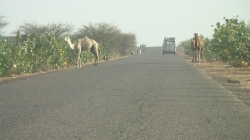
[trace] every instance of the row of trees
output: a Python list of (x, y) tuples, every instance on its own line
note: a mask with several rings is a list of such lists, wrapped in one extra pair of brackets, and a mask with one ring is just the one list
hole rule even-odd
[[(3, 37), (2, 31), (0, 34), (1, 39), (0, 46), (0, 76), (7, 75), (11, 73), (29, 73), (38, 71), (42, 70), (55, 69), (61, 67), (66, 67), (76, 63), (76, 55), (75, 51), (70, 49), (65, 42), (64, 39), (66, 36), (70, 36), (74, 43), (75, 40), (82, 37), (87, 36), (90, 38), (94, 39), (100, 44), (101, 52), (101, 57), (109, 58), (119, 56), (124, 56), (130, 53), (131, 51), (136, 49), (136, 35), (133, 33), (124, 33), (116, 26), (111, 24), (105, 23), (100, 23), (84, 25), (75, 32), (73, 33), (74, 29), (73, 25), (66, 23), (55, 23), (44, 25), (38, 24), (34, 22), (30, 23), (24, 23), (23, 25), (19, 26), (18, 30), (14, 31), (15, 33), (14, 39), (9, 37)], [(92, 54), (88, 51), (81, 54), (81, 61), (85, 63), (90, 61), (94, 58)], [(1, 16), (0, 19), (1, 24), (0, 25), (0, 32), (8, 23), (3, 20), (5, 16)]]
[(130, 51), (135, 49), (136, 47), (137, 42), (136, 39), (136, 35), (133, 33), (124, 33), (116, 26), (111, 24), (105, 23), (99, 23), (93, 24), (89, 23), (88, 25), (83, 25), (82, 28), (78, 29), (78, 31), (73, 35), (73, 39), (81, 38), (85, 36), (85, 35), (89, 37), (89, 38), (93, 38), (98, 42), (99, 42), (101, 46), (104, 46), (103, 51), (104, 55), (110, 56), (108, 55), (113, 55), (118, 52), (119, 54), (123, 56), (128, 54)]
[[(250, 22), (247, 26), (245, 22), (237, 20), (238, 17), (229, 19), (224, 17), (225, 23), (222, 24), (219, 22), (215, 25), (213, 37), (212, 39), (205, 38), (205, 37), (201, 35), (205, 44), (204, 55), (208, 62), (209, 61), (222, 61), (227, 62), (233, 66), (239, 67), (248, 66), (250, 65)], [(190, 40), (183, 41), (179, 46), (183, 46), (185, 49), (186, 54), (191, 55), (192, 55), (191, 48), (190, 43), (191, 45), (191, 37)]]

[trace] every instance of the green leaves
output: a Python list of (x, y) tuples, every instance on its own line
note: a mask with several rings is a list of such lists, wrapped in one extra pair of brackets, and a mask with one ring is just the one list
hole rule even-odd
[[(225, 23), (223, 24), (219, 23), (221, 22), (216, 23), (216, 26), (212, 26), (210, 27), (215, 27), (214, 30), (213, 38), (210, 40), (206, 38), (204, 40), (205, 45), (204, 50), (204, 54), (207, 60), (208, 61), (212, 61), (221, 60), (227, 62), (228, 62), (233, 66), (239, 67), (248, 66), (250, 65), (250, 22), (248, 26), (243, 22), (238, 22), (240, 21), (236, 18), (238, 17), (229, 19), (224, 17)], [(190, 46), (190, 40), (189, 40), (182, 42), (182, 45), (185, 49), (186, 54), (191, 55), (192, 55), (191, 49)]]
[(0, 44), (0, 76), (11, 74), (31, 73), (39, 70), (43, 70), (56, 69), (60, 67), (64, 67), (68, 64), (72, 64), (74, 55), (73, 50), (69, 50), (65, 43), (62, 39), (56, 39), (54, 35), (37, 35), (33, 38), (32, 36), (28, 35), (26, 41), (21, 41), (20, 33), (17, 31), (16, 42), (9, 42), (7, 37), (4, 42)]
[[(60, 67), (67, 67), (68, 65), (75, 64), (77, 56), (76, 52), (68, 47), (63, 38), (67, 35), (68, 36), (73, 30), (73, 26), (69, 24), (64, 24), (60, 23), (58, 24), (52, 23), (54, 24), (41, 25), (34, 22), (32, 23), (25, 23), (19, 27), (18, 31), (16, 35), (15, 41), (10, 41), (6, 38), (5, 42), (0, 42), (0, 76), (16, 73), (14, 74), (30, 73), (42, 70), (56, 69)], [(101, 59), (105, 56), (106, 59), (114, 57), (118, 54), (123, 55), (129, 54), (131, 50), (135, 50), (136, 46), (136, 35), (133, 33), (122, 33), (120, 29), (116, 26), (111, 24), (105, 23), (99, 23), (97, 24), (89, 24), (78, 30), (73, 36), (74, 40), (87, 36), (92, 39), (95, 39), (99, 44), (101, 49), (101, 53), (100, 58)], [(81, 61), (84, 63), (92, 61), (94, 57), (90, 50), (85, 52), (81, 53)]]
[(246, 32), (245, 27), (245, 23), (243, 22), (238, 22), (238, 18), (234, 18), (230, 19), (224, 18), (225, 20), (225, 24), (221, 25), (220, 23), (217, 23), (217, 28), (214, 29), (214, 33), (212, 41), (212, 48), (211, 48), (218, 57), (220, 60), (224, 61), (229, 62), (234, 66), (241, 66), (240, 64), (243, 62), (247, 62), (249, 63), (248, 57), (247, 57), (250, 50), (246, 47), (246, 42), (249, 42), (249, 34)]
[(0, 76), (1, 76), (5, 75), (10, 69), (11, 67), (11, 63), (10, 59), (11, 61), (10, 53), (11, 51), (9, 47), (8, 48), (9, 44), (7, 37), (2, 44), (2, 42), (1, 41), (0, 48)]

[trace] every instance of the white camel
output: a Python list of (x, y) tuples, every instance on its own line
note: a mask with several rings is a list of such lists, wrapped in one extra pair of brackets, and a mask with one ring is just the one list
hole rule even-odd
[(77, 59), (77, 67), (76, 65), (77, 69), (79, 67), (80, 69), (81, 65), (81, 61), (80, 56), (81, 52), (85, 51), (90, 50), (91, 52), (95, 57), (95, 61), (94, 65), (96, 66), (98, 63), (100, 50), (99, 45), (95, 40), (91, 39), (89, 39), (86, 35), (84, 38), (78, 39), (76, 43), (72, 44), (70, 38), (68, 37), (65, 38), (65, 40), (70, 48), (75, 50), (76, 51), (78, 56)]

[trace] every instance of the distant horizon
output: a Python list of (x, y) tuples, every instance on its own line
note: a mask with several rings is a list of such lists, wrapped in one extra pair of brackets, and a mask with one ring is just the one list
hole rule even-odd
[[(4, 36), (8, 36), (20, 26), (26, 23), (37, 22), (35, 23), (46, 25), (50, 23), (69, 23), (75, 26), (74, 31), (89, 23), (101, 23), (103, 22), (117, 26), (122, 32), (127, 33), (131, 32), (135, 34), (137, 38), (137, 46), (144, 44), (147, 46), (161, 46), (164, 37), (171, 36), (176, 37), (176, 44), (189, 39), (196, 33), (200, 34), (207, 38), (211, 39), (213, 34), (213, 29), (216, 27), (211, 27), (211, 25), (216, 25), (216, 22), (225, 23), (223, 17), (229, 18), (234, 18), (238, 15), (239, 21), (243, 21), (248, 25), (250, 22), (250, 7), (249, 9), (250, 1), (248, 0), (230, 0), (232, 1), (222, 0), (219, 1), (215, 0), (161, 0), (152, 1), (134, 0), (104, 0), (100, 1), (96, 0), (87, 1), (77, 0), (72, 1), (64, 0), (59, 2), (55, 0), (47, 0), (39, 1), (21, 0), (15, 1), (15, 5), (13, 5), (13, 0), (0, 2), (3, 6), (0, 11), (1, 15), (7, 17), (3, 19), (9, 23), (1, 32), (4, 32)], [(70, 10), (73, 6), (75, 10)], [(88, 5), (85, 8), (84, 5)]]

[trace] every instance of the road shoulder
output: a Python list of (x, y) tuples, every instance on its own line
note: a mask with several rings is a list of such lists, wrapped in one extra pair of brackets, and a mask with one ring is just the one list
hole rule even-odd
[(230, 92), (233, 95), (243, 103), (249, 107), (250, 107), (250, 68), (237, 68), (229, 66), (227, 63), (219, 62), (208, 62), (204, 60), (204, 62), (199, 64), (195, 63), (192, 63), (192, 57), (187, 55), (185, 55), (184, 49), (179, 47), (178, 47), (177, 51), (177, 55), (178, 55), (184, 59), (191, 65), (195, 67), (201, 72), (210, 78)]

